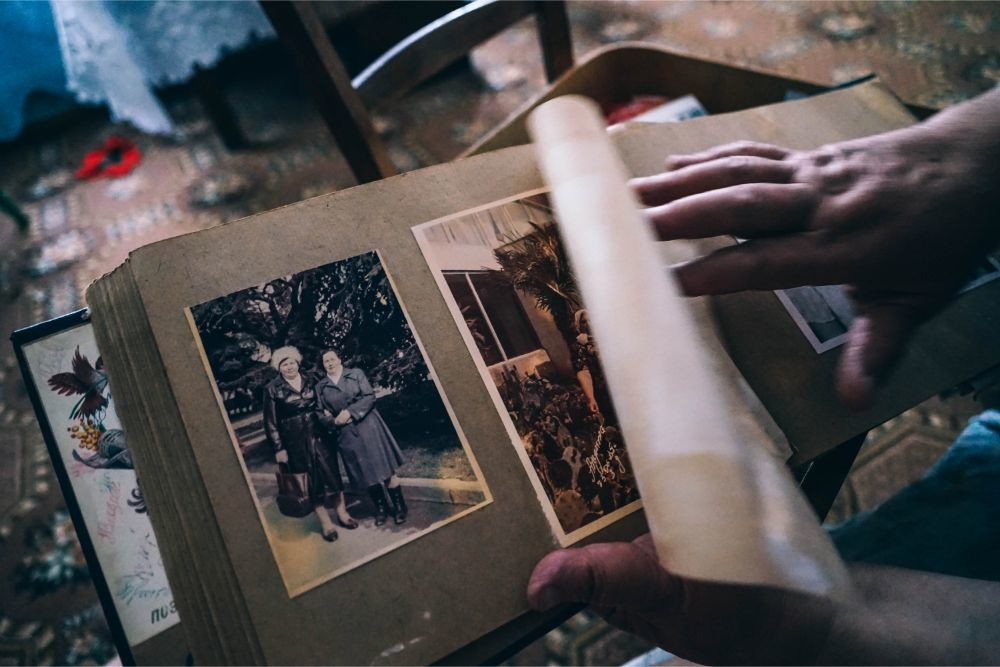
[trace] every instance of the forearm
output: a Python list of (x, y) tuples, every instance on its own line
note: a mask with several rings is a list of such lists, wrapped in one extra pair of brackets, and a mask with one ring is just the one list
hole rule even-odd
[(353, 421), (359, 421), (365, 418), (371, 411), (374, 407), (375, 403), (375, 399), (374, 394), (370, 396), (367, 396), (353, 403), (346, 408), (347, 412), (350, 414)]
[(576, 376), (579, 384), (587, 399), (592, 402), (595, 400), (595, 397), (593, 385), (593, 379), (589, 370), (581, 370), (583, 371), (578, 371)]
[(815, 662), (824, 664), (995, 664), (1000, 657), (1000, 583), (968, 579), (881, 566), (854, 564), (850, 569), (862, 600), (859, 604), (841, 609), (835, 616), (832, 630)]
[[(996, 216), (985, 215), (991, 208), (995, 214), (1000, 202), (1000, 87), (961, 104), (945, 109), (913, 129), (925, 140), (931, 153), (929, 160), (946, 168), (942, 181), (949, 177), (963, 188), (968, 205), (977, 210), (979, 219), (995, 222)], [(998, 237), (995, 233), (991, 240), (996, 241)], [(993, 224), (994, 228), (1000, 230), (1000, 225)]]
[(970, 151), (1000, 157), (1000, 85), (990, 91), (968, 101), (948, 108), (931, 117), (921, 125), (925, 128), (950, 135), (954, 140), (967, 146)]

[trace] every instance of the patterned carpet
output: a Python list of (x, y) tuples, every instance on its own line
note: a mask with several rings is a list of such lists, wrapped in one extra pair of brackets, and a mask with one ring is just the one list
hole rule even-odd
[[(124, 259), (130, 249), (155, 240), (202, 228), (350, 185), (350, 174), (277, 48), (265, 45), (222, 65), (218, 77), (254, 147), (229, 153), (218, 140), (192, 91), (183, 88), (165, 93), (166, 107), (181, 131), (173, 141), (154, 139), (108, 122), (102, 110), (90, 110), (67, 123), (34, 129), (17, 142), (0, 146), (0, 187), (18, 202), (33, 220), (29, 234), (22, 236), (6, 220), (0, 229), (0, 327), (7, 331), (75, 309), (88, 282)], [(603, 44), (624, 40), (650, 41), (693, 54), (760, 67), (826, 84), (847, 80), (874, 69), (904, 100), (939, 108), (992, 87), (1000, 78), (1000, 15), (995, 4), (968, 2), (578, 2), (569, 7), (577, 56)], [(77, 664), (105, 662), (114, 653), (9, 347), (0, 365), (0, 664)], [(495, 38), (474, 53), (471, 67), (438, 79), (398, 103), (376, 111), (376, 126), (388, 143), (397, 168), (407, 170), (453, 158), (544, 86), (533, 26), (524, 23)], [(931, 401), (887, 424), (871, 437), (832, 513), (837, 520), (872, 506), (919, 475), (937, 458), (978, 405), (966, 398)], [(584, 613), (511, 659), (511, 664), (619, 664), (650, 648)], [(114, 133), (133, 139), (145, 155), (140, 167), (125, 179), (78, 183), (71, 174), (83, 155)]]

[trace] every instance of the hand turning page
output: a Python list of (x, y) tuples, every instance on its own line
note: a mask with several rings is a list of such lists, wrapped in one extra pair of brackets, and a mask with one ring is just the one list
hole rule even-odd
[(586, 305), (646, 511), (648, 524), (662, 565), (678, 575), (705, 580), (776, 587), (843, 599), (851, 594), (846, 569), (789, 474), (756, 442), (744, 442), (735, 433), (726, 401), (688, 307), (671, 276), (665, 272), (653, 239), (627, 186), (627, 172), (608, 137), (596, 105), (585, 98), (569, 96), (548, 102), (531, 114), (529, 125), (545, 180), (550, 187), (557, 220)]

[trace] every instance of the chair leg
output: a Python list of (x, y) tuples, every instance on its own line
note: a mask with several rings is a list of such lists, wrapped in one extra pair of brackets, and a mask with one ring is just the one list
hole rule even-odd
[(220, 137), (225, 147), (231, 151), (246, 149), (250, 146), (250, 142), (246, 137), (240, 126), (233, 107), (221, 92), (216, 76), (213, 71), (197, 67), (194, 81), (197, 92), (205, 111)]
[(546, 77), (549, 82), (554, 81), (573, 66), (573, 57), (571, 33), (567, 13), (566, 3), (562, 0), (537, 0), (537, 24), (543, 55)]
[(310, 3), (299, 1), (282, 1), (260, 3), (287, 51), (291, 55), (307, 89), (313, 97), (326, 124), (359, 183), (367, 183), (393, 175), (397, 172), (380, 138), (371, 123), (368, 113), (352, 85), (350, 77), (329, 41), (321, 21)]

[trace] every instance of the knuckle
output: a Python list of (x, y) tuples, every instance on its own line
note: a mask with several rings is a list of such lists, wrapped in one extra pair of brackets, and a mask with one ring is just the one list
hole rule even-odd
[(837, 157), (837, 152), (835, 146), (829, 144), (825, 144), (814, 150), (809, 156), (812, 163), (817, 166), (824, 166), (828, 164)]
[(608, 591), (609, 583), (609, 573), (606, 565), (610, 555), (606, 553), (605, 545), (593, 545), (589, 548), (584, 548), (582, 552), (586, 579), (584, 588), (590, 601), (597, 603), (604, 599)]
[(743, 273), (749, 277), (754, 277), (759, 278), (769, 276), (774, 270), (774, 263), (769, 255), (763, 253), (751, 252), (747, 252), (743, 259), (744, 266)]
[(729, 171), (731, 176), (737, 179), (741, 179), (746, 178), (752, 175), (755, 162), (751, 157), (743, 155), (731, 156), (725, 159), (725, 168)]
[(741, 216), (753, 211), (759, 206), (760, 202), (759, 194), (755, 189), (746, 187), (733, 188), (732, 197), (732, 204)]

